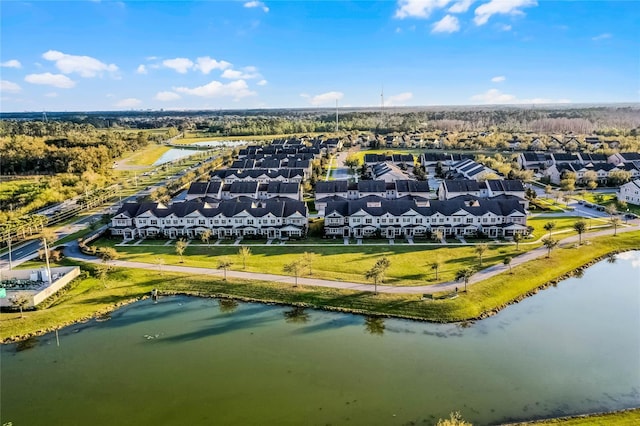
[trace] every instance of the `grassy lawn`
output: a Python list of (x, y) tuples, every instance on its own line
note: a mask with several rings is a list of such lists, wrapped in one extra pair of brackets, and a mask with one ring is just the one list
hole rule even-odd
[[(346, 310), (364, 313), (403, 316), (441, 322), (459, 321), (476, 318), (486, 312), (497, 309), (544, 284), (585, 264), (594, 258), (615, 250), (640, 249), (640, 231), (611, 237), (592, 239), (590, 245), (577, 248), (561, 247), (553, 251), (550, 259), (544, 258), (513, 268), (513, 274), (504, 273), (470, 287), (468, 292), (455, 299), (423, 300), (417, 295), (374, 294), (370, 292), (361, 292), (313, 287), (293, 287), (286, 284), (245, 280), (230, 280), (226, 282), (216, 276), (186, 275), (120, 268), (109, 274), (106, 288), (98, 279), (91, 276), (78, 279), (44, 309), (25, 313), (25, 319), (20, 319), (18, 313), (5, 313), (0, 316), (0, 339), (58, 327), (64, 324), (92, 316), (109, 309), (116, 304), (148, 294), (153, 287), (165, 293), (178, 292), (197, 295), (230, 296), (260, 301), (270, 301)], [(93, 265), (83, 265), (82, 268), (92, 274)], [(371, 262), (367, 257), (376, 258), (377, 253), (360, 255)], [(349, 263), (340, 259), (342, 267), (349, 267)], [(321, 267), (323, 256), (319, 256), (317, 264)], [(254, 255), (249, 261), (253, 264), (258, 256)], [(424, 264), (426, 259), (421, 258), (420, 263)], [(388, 254), (397, 257), (397, 252)], [(185, 265), (192, 265), (191, 260)]]
[(519, 425), (530, 425), (543, 426), (550, 425), (573, 426), (628, 426), (640, 424), (640, 409), (631, 409), (631, 410), (609, 413), (584, 416), (572, 418), (563, 418), (544, 420), (525, 423), (519, 423)]
[(142, 150), (137, 152), (126, 158), (126, 162), (128, 165), (143, 166), (150, 166), (162, 156), (166, 152), (172, 148), (162, 145), (150, 144)]
[[(366, 283), (364, 272), (371, 268), (380, 257), (387, 256), (392, 264), (386, 275), (385, 284), (406, 286), (431, 284), (453, 280), (457, 271), (465, 267), (478, 265), (478, 258), (474, 251), (474, 247), (456, 246), (385, 245), (356, 245), (354, 240), (352, 245), (327, 245), (316, 247), (308, 247), (292, 244), (280, 245), (276, 244), (268, 246), (247, 244), (253, 252), (246, 262), (246, 271), (271, 273), (283, 275), (284, 265), (306, 252), (313, 252), (316, 256), (313, 265), (313, 277), (322, 279)], [(223, 256), (232, 262), (231, 270), (243, 270), (243, 265), (238, 253), (240, 247), (232, 245), (234, 240), (223, 241), (225, 244), (206, 246), (197, 241), (186, 248), (183, 265), (176, 254), (174, 245), (164, 246), (164, 240), (157, 240), (157, 246), (131, 245), (114, 247), (121, 255), (121, 259), (149, 263), (155, 263), (158, 256), (162, 257), (166, 265), (181, 265), (208, 268), (215, 267)], [(492, 245), (483, 256), (483, 267), (501, 263), (504, 256), (513, 256), (538, 245), (526, 245), (521, 245), (519, 253), (515, 251), (515, 246)], [(436, 258), (442, 263), (436, 282), (434, 271), (429, 267)], [(114, 246), (117, 240), (100, 239), (94, 244), (98, 246)], [(341, 238), (331, 242), (341, 244)]]
[[(603, 200), (601, 203), (597, 203), (595, 197), (595, 193), (590, 192), (586, 192), (585, 196), (577, 195), (573, 197), (577, 199), (582, 199), (590, 203), (595, 204), (600, 204), (606, 206), (616, 203), (617, 197), (615, 192), (609, 193), (601, 193), (603, 196)], [(634, 213), (640, 215), (640, 207), (632, 204), (628, 204), (627, 207), (631, 213)], [(612, 191), (616, 191), (613, 188)]]
[[(578, 217), (546, 217), (542, 214), (532, 218), (528, 218), (527, 223), (528, 226), (532, 226), (534, 229), (532, 236), (534, 240), (544, 237), (547, 232), (544, 228), (544, 225), (548, 222), (555, 222), (555, 227), (552, 231), (552, 233), (565, 230), (572, 230), (568, 233), (564, 233), (556, 238), (563, 238), (577, 233), (573, 230), (573, 226), (579, 219), (583, 219), (587, 224), (587, 229), (598, 226), (597, 230), (601, 230), (610, 227), (609, 223), (606, 219), (592, 218), (591, 219)], [(607, 225), (604, 227), (600, 227), (603, 225)]]

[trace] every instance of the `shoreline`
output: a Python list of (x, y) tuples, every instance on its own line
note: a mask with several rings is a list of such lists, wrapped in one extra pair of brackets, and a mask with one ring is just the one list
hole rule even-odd
[[(506, 302), (482, 312), (476, 316), (451, 320), (439, 320), (432, 318), (383, 312), (368, 311), (361, 309), (273, 299), (266, 299), (216, 292), (209, 293), (196, 290), (162, 291), (157, 294), (161, 296), (183, 296), (234, 300), (242, 302), (296, 307), (383, 318), (393, 318), (438, 324), (464, 324), (473, 323), (493, 316), (509, 306), (533, 296), (539, 292), (557, 284), (582, 272), (591, 266), (604, 260), (613, 255), (628, 251), (639, 250), (631, 248), (612, 251), (594, 258), (585, 263), (546, 282)], [(0, 340), (0, 345), (10, 344), (36, 337), (73, 325), (88, 322), (106, 315), (118, 309), (136, 302), (150, 298), (150, 295), (146, 294), (119, 301), (92, 313), (73, 320), (64, 322), (56, 327), (47, 327), (26, 334), (10, 336)]]

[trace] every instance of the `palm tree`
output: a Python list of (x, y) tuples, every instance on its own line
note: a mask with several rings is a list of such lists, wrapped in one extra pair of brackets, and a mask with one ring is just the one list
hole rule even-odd
[(183, 255), (185, 251), (187, 246), (187, 242), (183, 239), (178, 239), (180, 240), (176, 241), (175, 248), (176, 254), (178, 254), (180, 258), (180, 263), (183, 263)]
[(545, 257), (549, 258), (551, 250), (557, 246), (558, 244), (558, 240), (556, 240), (551, 237), (547, 237), (542, 240), (543, 244), (547, 248), (548, 252), (547, 256)]
[(609, 219), (610, 222), (614, 228), (614, 236), (618, 235), (617, 234), (617, 229), (622, 223), (621, 219), (619, 217), (613, 216)]
[(284, 272), (293, 274), (295, 278), (295, 282), (294, 287), (297, 287), (298, 283), (298, 278), (305, 266), (303, 260), (301, 259), (297, 259), (287, 264), (283, 267)]
[(467, 286), (469, 282), (470, 278), (474, 273), (475, 272), (473, 268), (469, 267), (457, 271), (455, 279), (458, 280), (464, 280), (465, 290), (463, 291), (467, 292)]
[(155, 262), (158, 267), (159, 274), (162, 275), (162, 267), (164, 264), (164, 260), (162, 257), (158, 256), (157, 255), (154, 259)]
[(582, 233), (584, 233), (587, 227), (587, 223), (583, 220), (579, 220), (574, 223), (573, 227), (575, 231), (579, 234), (579, 245), (581, 245), (581, 239)]
[(243, 263), (243, 269), (247, 270), (246, 269), (246, 262), (247, 258), (251, 256), (251, 248), (247, 246), (241, 246), (238, 252), (238, 254), (241, 258)]
[(513, 235), (513, 239), (516, 245), (516, 251), (520, 250), (519, 249), (519, 243), (522, 239), (522, 235), (520, 233), (516, 233)]
[(476, 245), (475, 249), (474, 249), (476, 254), (478, 255), (479, 259), (480, 266), (482, 266), (483, 262), (483, 254), (487, 251), (489, 247), (487, 243), (481, 243)]
[(10, 300), (11, 302), (14, 307), (19, 309), (20, 313), (20, 318), (24, 318), (23, 311), (24, 308), (28, 306), (30, 301), (30, 297), (26, 294), (24, 293), (20, 293), (13, 296)]
[(209, 245), (210, 237), (211, 239), (212, 234), (211, 230), (207, 229), (201, 233), (200, 237), (203, 243), (207, 245)]
[(438, 274), (439, 270), (442, 265), (442, 262), (437, 259), (431, 263), (430, 266), (432, 270), (435, 270), (435, 279), (438, 280)]
[(309, 275), (313, 275), (313, 263), (315, 259), (317, 256), (315, 253), (311, 252), (306, 252), (306, 250), (303, 254), (303, 258), (302, 259), (304, 266), (308, 268), (308, 273)]
[(381, 283), (383, 282), (386, 270), (390, 267), (390, 262), (386, 256), (378, 260), (372, 268), (365, 273), (365, 277), (368, 279), (373, 280), (374, 284), (374, 293), (377, 294), (377, 286), (379, 282)]
[(511, 264), (512, 260), (512, 257), (508, 256), (503, 259), (503, 263), (504, 265), (509, 267), (509, 271), (511, 275), (512, 272)]
[(232, 263), (225, 258), (223, 258), (219, 260), (218, 265), (218, 269), (223, 269), (224, 273), (224, 281), (228, 280), (227, 279), (227, 270), (230, 268), (231, 264)]
[(551, 231), (556, 228), (556, 223), (553, 221), (549, 221), (551, 222), (546, 222), (543, 227), (545, 230), (549, 232), (548, 238), (549, 237), (551, 237)]

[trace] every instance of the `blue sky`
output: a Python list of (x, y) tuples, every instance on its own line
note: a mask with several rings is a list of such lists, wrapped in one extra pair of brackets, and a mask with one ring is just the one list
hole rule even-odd
[(636, 102), (640, 101), (640, 10), (636, 1), (452, 0), (342, 1), (123, 1), (0, 1), (0, 72), (2, 81), (0, 111), (55, 111), (156, 109), (215, 109), (335, 106), (336, 98), (341, 106), (379, 106), (382, 86), (387, 106), (435, 105)]

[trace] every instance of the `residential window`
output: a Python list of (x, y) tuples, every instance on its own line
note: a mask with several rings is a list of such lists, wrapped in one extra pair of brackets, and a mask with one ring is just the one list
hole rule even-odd
[(444, 221), (444, 218), (440, 218), (439, 221), (441, 223), (445, 222)]
[(466, 223), (470, 224), (473, 223), (473, 218), (467, 218), (466, 221)]
[(156, 225), (157, 224), (157, 220), (152, 220), (149, 222), (153, 225)]
[(365, 223), (368, 224), (372, 224), (373, 220), (372, 222), (372, 218), (366, 218)]

